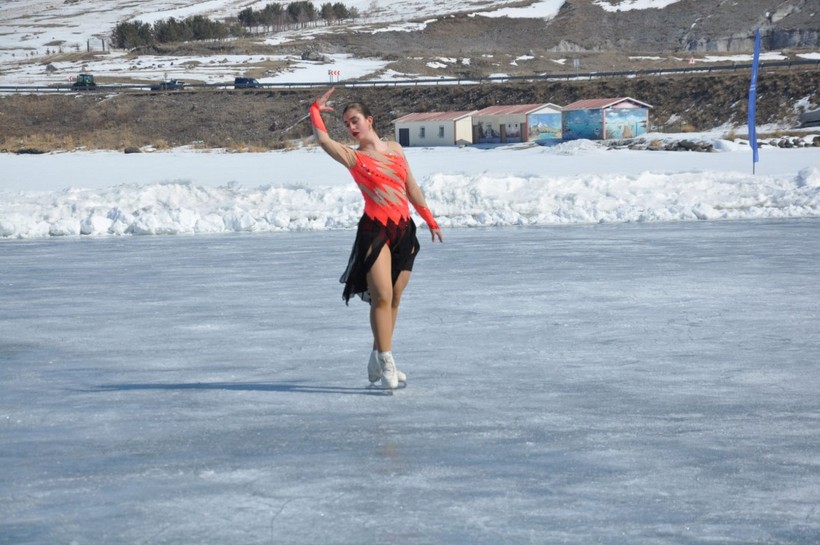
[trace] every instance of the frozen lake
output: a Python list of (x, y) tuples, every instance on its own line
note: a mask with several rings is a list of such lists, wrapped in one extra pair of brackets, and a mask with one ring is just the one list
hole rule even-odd
[(820, 327), (820, 221), (797, 219), (446, 230), (446, 244), (433, 246), (426, 237), (405, 299), (393, 348), (399, 365), (409, 376), (409, 385), (393, 395), (365, 388), (370, 339), (366, 304), (343, 305), (339, 280), (353, 239), (352, 231), (223, 235), (31, 239), (0, 243), (0, 544), (447, 544), (573, 544), (816, 543), (820, 532)]

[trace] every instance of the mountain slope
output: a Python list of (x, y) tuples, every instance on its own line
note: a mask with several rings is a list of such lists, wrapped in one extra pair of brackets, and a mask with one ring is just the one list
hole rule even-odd
[[(292, 140), (309, 136), (312, 132), (304, 116), (317, 90), (292, 89), (249, 93), (230, 91), (161, 94), (125, 94), (109, 97), (96, 95), (60, 96), (19, 95), (1, 98), (4, 122), (0, 126), (0, 151), (14, 151), (26, 148), (43, 149), (73, 149), (79, 146), (95, 149), (123, 149), (128, 147), (193, 145), (234, 149), (265, 149), (292, 145)], [(566, 104), (582, 98), (632, 96), (653, 105), (650, 116), (653, 131), (707, 130), (729, 123), (736, 126), (745, 124), (748, 73), (677, 78), (668, 77), (533, 83), (498, 83), (478, 85), (340, 88), (334, 98), (341, 104), (355, 100), (364, 100), (376, 114), (376, 125), (379, 133), (387, 137), (393, 134), (392, 120), (413, 111), (472, 110), (498, 104), (521, 104), (547, 102)], [(796, 125), (800, 104), (809, 105), (820, 85), (820, 72), (764, 71), (758, 83), (757, 124)], [(328, 128), (337, 138), (346, 139), (345, 129), (337, 116), (328, 116)]]
[[(152, 81), (164, 72), (172, 79), (183, 69), (206, 80), (232, 81), (234, 75), (248, 74), (274, 84), (285, 71), (293, 74), (306, 52), (318, 53), (318, 61), (307, 61), (320, 70), (338, 66), (322, 55), (380, 59), (379, 67), (358, 77), (369, 80), (390, 71), (395, 79), (414, 77), (471, 77), (565, 73), (569, 79), (578, 70), (567, 60), (577, 60), (582, 72), (684, 67), (694, 50), (751, 50), (752, 29), (761, 24), (765, 45), (788, 40), (818, 44), (818, 0), (599, 0), (483, 1), (355, 0), (368, 16), (356, 22), (239, 40), (185, 44), (157, 50), (150, 56), (120, 52), (59, 54), (19, 53), (32, 44), (104, 27), (105, 22), (132, 13), (137, 4), (107, 0), (70, 0), (34, 17), (27, 9), (41, 0), (9, 0), (0, 4), (0, 80), (19, 85), (22, 77), (12, 67), (32, 66), (38, 82), (65, 85), (66, 77), (90, 68), (103, 84)], [(314, 91), (274, 90), (249, 93), (207, 89), (200, 92), (163, 95), (144, 93), (67, 96), (0, 96), (0, 147), (11, 150), (27, 147), (59, 147), (121, 148), (130, 146), (193, 144), (221, 147), (287, 145), (288, 140), (309, 134), (305, 123), (296, 125)], [(530, 83), (372, 88), (339, 93), (339, 101), (358, 96), (372, 103), (382, 134), (391, 135), (391, 120), (413, 111), (478, 109), (492, 104), (548, 102), (567, 104), (580, 98), (630, 96), (653, 105), (652, 122), (657, 130), (708, 129), (726, 124), (745, 125), (748, 71), (708, 75)], [(758, 89), (758, 124), (795, 125), (799, 110), (817, 108), (820, 72), (815, 65), (762, 73)], [(162, 16), (195, 12), (228, 13), (246, 0), (211, 0), (204, 2), (173, 0), (144, 0), (145, 15)], [(782, 51), (783, 58), (811, 57), (812, 49)], [(546, 8), (547, 17), (521, 17), (536, 12), (535, 8)], [(429, 19), (413, 16), (437, 14)]]
[(603, 8), (599, 0), (566, 0), (554, 17), (544, 19), (520, 17), (488, 17), (465, 13), (442, 18), (429, 22), (418, 32), (393, 31), (375, 34), (363, 32), (337, 32), (321, 38), (329, 42), (350, 47), (356, 45), (361, 52), (399, 55), (405, 52), (431, 51), (438, 53), (492, 53), (513, 51), (602, 52), (606, 51), (659, 52), (748, 52), (752, 50), (755, 29), (761, 27), (764, 50), (787, 48), (820, 48), (820, 8), (815, 0), (720, 0), (713, 2), (698, 0), (680, 0), (660, 9), (649, 8), (624, 11), (611, 11)]
[(577, 44), (580, 48), (590, 50), (679, 51), (716, 51), (723, 52), (750, 51), (753, 47), (754, 30), (759, 26), (765, 41), (765, 50), (786, 47), (820, 47), (820, 6), (814, 0), (720, 0), (709, 2), (698, 0), (681, 0), (661, 9), (647, 9), (612, 12), (603, 9), (593, 0), (567, 0), (556, 18), (546, 23), (549, 47), (562, 47), (562, 43)]

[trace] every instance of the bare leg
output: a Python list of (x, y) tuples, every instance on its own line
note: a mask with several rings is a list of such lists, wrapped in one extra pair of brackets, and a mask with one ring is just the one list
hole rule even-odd
[[(391, 304), (392, 317), (391, 339), (395, 329), (401, 297), (404, 290), (408, 284), (411, 273), (410, 271), (401, 271), (396, 282), (393, 286), (392, 305)], [(376, 339), (374, 334), (373, 350), (378, 350)]]
[(371, 297), (370, 320), (375, 343), (375, 348), (381, 352), (391, 351), (392, 347), (392, 338), (394, 319), (394, 314), (392, 305), (393, 297), (393, 291), (391, 269), (391, 254), (388, 246), (384, 244), (379, 255), (367, 275), (368, 289)]

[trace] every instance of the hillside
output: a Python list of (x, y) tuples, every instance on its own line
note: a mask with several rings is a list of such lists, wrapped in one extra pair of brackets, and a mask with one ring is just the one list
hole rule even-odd
[[(162, 93), (125, 93), (116, 95), (82, 94), (77, 96), (21, 95), (0, 97), (2, 124), (0, 131), (0, 149), (7, 151), (26, 149), (123, 149), (129, 147), (190, 145), (236, 149), (265, 149), (287, 147), (291, 140), (309, 136), (310, 128), (306, 121), (299, 122), (316, 93), (305, 90), (257, 91), (213, 91)], [(563, 105), (583, 98), (629, 96), (653, 105), (650, 116), (653, 130), (672, 132), (709, 129), (727, 124), (745, 125), (749, 74), (743, 74), (665, 77), (536, 83), (492, 83), (462, 86), (420, 86), (340, 89), (335, 97), (339, 105), (356, 99), (366, 101), (377, 115), (377, 129), (385, 138), (393, 135), (392, 120), (412, 111), (473, 110), (496, 104), (552, 102)], [(762, 71), (758, 84), (757, 125), (774, 124), (793, 127), (797, 122), (797, 101), (815, 96), (820, 84), (820, 71)], [(329, 117), (330, 128), (337, 137), (344, 138), (344, 130), (337, 116), (335, 122)]]
[[(453, 2), (441, 7), (441, 14), (398, 31), (393, 21), (410, 19), (412, 3), (401, 0), (377, 0), (370, 3), (365, 20), (331, 27), (311, 27), (270, 42), (267, 36), (151, 47), (120, 57), (109, 52), (61, 53), (0, 66), (0, 77), (62, 82), (79, 71), (92, 70), (103, 84), (152, 82), (161, 74), (194, 82), (231, 81), (237, 73), (273, 82), (283, 75), (311, 68), (313, 77), (350, 59), (377, 59), (372, 72), (364, 71), (353, 79), (457, 77), (522, 76), (675, 68), (685, 67), (691, 57), (699, 63), (734, 64), (733, 56), (705, 59), (705, 52), (750, 52), (754, 27), (762, 27), (764, 51), (776, 50), (779, 59), (796, 60), (815, 57), (812, 49), (820, 47), (820, 8), (815, 0), (722, 0), (706, 3), (699, 0), (665, 1), (663, 9), (632, 7), (661, 5), (627, 0), (565, 0), (551, 17), (487, 16), (520, 12), (539, 2)], [(0, 95), (0, 149), (123, 149), (131, 147), (192, 145), (236, 149), (264, 149), (287, 146), (310, 133), (306, 122), (298, 123), (315, 92), (304, 90), (241, 91), (199, 88), (196, 92), (161, 94), (144, 92), (92, 93), (73, 95)], [(584, 98), (629, 96), (653, 105), (650, 119), (655, 131), (704, 130), (726, 125), (745, 125), (749, 73), (748, 69), (710, 74), (453, 86), (445, 85), (341, 89), (336, 98), (340, 103), (361, 97), (379, 114), (378, 129), (383, 136), (392, 136), (392, 119), (413, 111), (472, 110), (496, 104), (553, 102), (562, 105)], [(758, 89), (758, 125), (795, 126), (800, 111), (819, 107), (820, 70), (815, 65), (762, 69)], [(13, 76), (21, 65), (37, 68)], [(78, 10), (85, 0), (77, 0), (71, 5)]]
[[(662, 53), (747, 52), (752, 51), (755, 29), (760, 27), (764, 50), (820, 47), (820, 6), (810, 0), (757, 0), (704, 2), (700, 0), (681, 0), (662, 9), (639, 9), (616, 11), (602, 9), (601, 3), (590, 0), (566, 0), (555, 17), (549, 19), (476, 16), (472, 13), (456, 14), (430, 22), (419, 32), (342, 33), (321, 37), (327, 43), (361, 54), (401, 55), (408, 53), (424, 56), (459, 53), (463, 55), (531, 51), (542, 54), (572, 52), (639, 52)], [(628, 3), (610, 2), (615, 6)]]
[[(760, 27), (766, 50), (794, 47), (817, 47), (820, 43), (820, 10), (815, 0), (793, 0), (783, 1), (761, 0), (719, 0), (707, 2), (700, 0), (681, 0), (662, 9), (647, 9), (623, 11), (604, 10), (588, 0), (568, 0), (556, 18), (547, 24), (548, 47), (571, 46), (575, 44), (587, 50), (679, 51), (692, 52), (739, 52), (752, 50), (755, 27)], [(614, 4), (627, 6), (628, 2), (610, 2)]]

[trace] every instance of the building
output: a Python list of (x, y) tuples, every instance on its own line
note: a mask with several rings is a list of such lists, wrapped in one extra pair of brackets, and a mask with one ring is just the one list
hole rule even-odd
[(564, 140), (586, 139), (593, 140), (615, 140), (633, 138), (646, 133), (649, 126), (649, 111), (653, 106), (628, 97), (581, 100), (563, 107), (562, 112), (562, 135)]
[(562, 141), (562, 108), (558, 106), (550, 104), (550, 109), (545, 111), (544, 110), (529, 114), (527, 115), (528, 141), (540, 144), (548, 144)]
[[(543, 139), (555, 133), (555, 138), (561, 138), (560, 133), (556, 133), (549, 127), (560, 123), (561, 107), (554, 104), (499, 105), (485, 108), (474, 113), (472, 117), (473, 133), (473, 142), (485, 144), (506, 143), (515, 143), (529, 141), (533, 139)], [(532, 125), (537, 125), (543, 130), (543, 134), (532, 133), (530, 129)]]
[(464, 145), (473, 144), (473, 131), (471, 121), (471, 116), (475, 111), (456, 111), (448, 112), (411, 113), (395, 120), (395, 138), (403, 147), (426, 146), (441, 146)]

